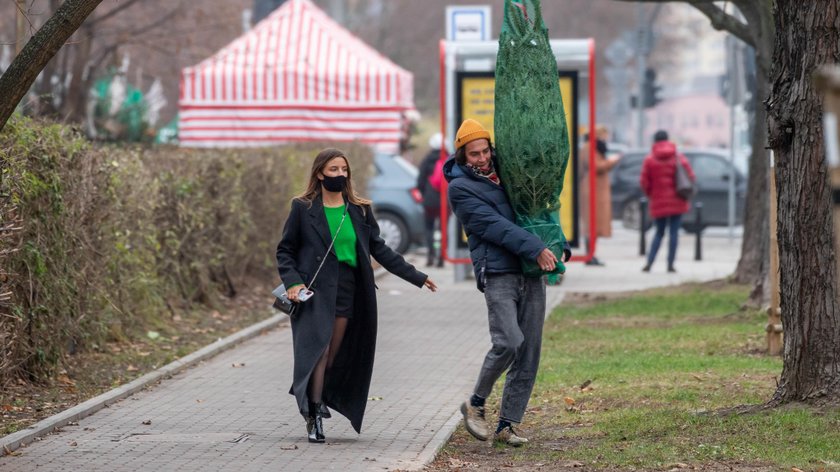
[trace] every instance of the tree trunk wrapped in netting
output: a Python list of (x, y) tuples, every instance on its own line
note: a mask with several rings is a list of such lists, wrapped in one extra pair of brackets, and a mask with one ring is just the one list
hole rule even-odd
[[(542, 18), (539, 0), (524, 0), (519, 3), (505, 0), (504, 21), (500, 35), (495, 77), (495, 137), (501, 176), (515, 213), (517, 224), (540, 238), (560, 260), (566, 240), (558, 220), (563, 181), (570, 154), (570, 146), (564, 107), (559, 86), (558, 68), (549, 43), (548, 33)], [(545, 272), (533, 261), (523, 260), (523, 269), (526, 276), (538, 276)], [(552, 279), (565, 272), (565, 266), (559, 261), (550, 275)]]

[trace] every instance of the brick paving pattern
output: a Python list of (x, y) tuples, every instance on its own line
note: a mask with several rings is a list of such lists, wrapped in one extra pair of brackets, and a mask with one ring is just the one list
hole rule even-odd
[[(327, 444), (311, 445), (306, 441), (304, 423), (288, 390), (292, 378), (290, 329), (285, 324), (79, 421), (18, 450), (19, 455), (0, 457), (0, 471), (199, 471), (234, 470), (238, 472), (261, 471), (338, 470), (346, 472), (420, 469), (449, 436), (458, 421), (458, 406), (471, 390), (483, 356), (489, 346), (484, 300), (471, 279), (452, 284), (452, 268), (429, 270), (441, 289), (437, 294), (420, 290), (390, 275), (379, 279), (380, 326), (376, 361), (367, 412), (361, 435), (355, 434), (347, 420), (337, 414), (325, 422)], [(740, 249), (740, 240), (731, 240), (719, 231), (704, 239), (704, 262), (692, 261), (693, 239), (683, 236), (677, 262), (678, 274), (665, 274), (664, 253), (650, 275), (639, 272), (645, 260), (638, 256), (638, 234), (618, 229), (611, 239), (599, 241), (597, 254), (607, 265), (593, 268), (571, 263), (569, 274), (560, 286), (549, 287), (549, 307), (557, 305), (566, 291), (599, 291), (628, 290), (723, 277), (733, 271)]]

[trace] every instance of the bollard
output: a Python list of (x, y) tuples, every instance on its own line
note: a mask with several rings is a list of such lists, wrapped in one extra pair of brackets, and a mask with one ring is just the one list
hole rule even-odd
[(647, 207), (648, 201), (646, 197), (642, 196), (639, 200), (640, 220), (639, 218), (640, 226), (640, 238), (639, 255), (643, 257), (646, 253), (646, 249), (645, 232), (646, 223)]
[(702, 224), (702, 214), (703, 202), (694, 202), (695, 212), (695, 249), (694, 260), (698, 261), (702, 260), (702, 246), (701, 242)]

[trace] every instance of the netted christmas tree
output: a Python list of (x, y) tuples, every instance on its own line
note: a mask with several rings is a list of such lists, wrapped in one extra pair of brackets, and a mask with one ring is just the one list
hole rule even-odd
[[(524, 0), (520, 3), (505, 0), (504, 21), (500, 35), (495, 77), (495, 119), (494, 130), (501, 176), (516, 215), (516, 224), (537, 235), (560, 260), (566, 240), (558, 220), (563, 181), (570, 153), (570, 145), (564, 107), (560, 90), (557, 64), (549, 43), (548, 33), (543, 21), (539, 0)], [(545, 273), (534, 261), (522, 260), (524, 273), (530, 277)], [(550, 281), (565, 272), (565, 266), (560, 261), (550, 274)]]

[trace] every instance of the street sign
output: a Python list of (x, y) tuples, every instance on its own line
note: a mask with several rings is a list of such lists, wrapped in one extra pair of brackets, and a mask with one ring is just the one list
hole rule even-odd
[(491, 39), (491, 7), (487, 5), (473, 5), (471, 6), (447, 6), (446, 11), (446, 39), (450, 41), (485, 41)]

